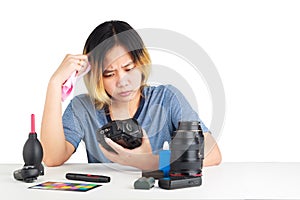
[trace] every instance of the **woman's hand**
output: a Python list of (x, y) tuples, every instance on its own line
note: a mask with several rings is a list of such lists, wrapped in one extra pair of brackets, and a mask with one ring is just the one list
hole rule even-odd
[(85, 71), (88, 66), (88, 59), (87, 55), (75, 55), (67, 54), (62, 62), (58, 68), (53, 75), (52, 74), (51, 80), (61, 85), (69, 78), (74, 71), (77, 71), (79, 74)]
[(113, 162), (118, 163), (124, 165), (132, 166), (138, 168), (142, 170), (157, 170), (158, 168), (158, 155), (153, 155), (151, 145), (147, 136), (145, 132), (143, 130), (143, 135), (142, 142), (141, 146), (138, 147), (134, 149), (127, 149), (116, 143), (110, 139), (109, 138), (105, 138), (106, 143), (114, 149), (117, 153), (117, 154), (113, 152), (107, 151), (102, 145), (98, 145), (106, 157)]

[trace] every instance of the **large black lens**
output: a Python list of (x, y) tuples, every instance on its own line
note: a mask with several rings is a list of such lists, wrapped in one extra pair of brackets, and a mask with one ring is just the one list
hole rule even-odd
[(170, 144), (171, 156), (171, 164), (170, 175), (175, 176), (179, 175), (194, 176), (201, 175), (204, 156), (204, 139), (201, 127), (200, 122), (196, 121), (183, 121), (179, 123), (178, 129), (174, 133)]

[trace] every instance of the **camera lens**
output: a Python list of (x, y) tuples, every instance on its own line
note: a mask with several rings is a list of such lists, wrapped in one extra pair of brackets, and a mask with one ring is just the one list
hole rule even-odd
[(200, 122), (196, 121), (181, 121), (178, 125), (178, 129), (174, 133), (170, 144), (171, 156), (171, 164), (170, 175), (175, 176), (179, 175), (194, 176), (201, 175), (204, 156), (204, 139), (201, 127)]
[(196, 121), (181, 121), (178, 123), (178, 127), (177, 131), (201, 131), (201, 129), (200, 122)]

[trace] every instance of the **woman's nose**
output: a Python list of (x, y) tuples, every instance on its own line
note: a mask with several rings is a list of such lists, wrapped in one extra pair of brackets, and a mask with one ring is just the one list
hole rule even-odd
[(128, 77), (129, 76), (125, 73), (121, 71), (122, 72), (118, 72), (118, 74), (117, 87), (122, 87), (127, 86), (129, 82)]

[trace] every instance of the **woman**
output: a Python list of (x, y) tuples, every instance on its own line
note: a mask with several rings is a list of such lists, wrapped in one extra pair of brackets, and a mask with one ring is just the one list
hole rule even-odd
[[(114, 162), (139, 168), (143, 170), (156, 170), (158, 166), (158, 152), (166, 141), (170, 142), (173, 131), (177, 128), (179, 121), (199, 120), (205, 137), (205, 153), (204, 166), (215, 165), (221, 163), (221, 154), (215, 141), (206, 127), (181, 93), (175, 87), (168, 85), (156, 86), (147, 86), (146, 82), (150, 72), (151, 62), (150, 57), (140, 36), (128, 23), (120, 21), (109, 21), (101, 24), (92, 31), (85, 44), (83, 55), (67, 55), (49, 81), (42, 122), (41, 133), (41, 140), (44, 151), (44, 163), (49, 166), (55, 166), (60, 165), (67, 161), (76, 150), (82, 139), (85, 143), (89, 163), (98, 162)], [(124, 148), (111, 140), (106, 138), (107, 142), (116, 152), (108, 151), (97, 142), (96, 133), (98, 129), (112, 120), (120, 120), (130, 118), (135, 118), (143, 129), (142, 145), (132, 150)], [(75, 96), (66, 109), (62, 117), (61, 93), (62, 85), (75, 70), (80, 74), (84, 72), (89, 65), (92, 70), (83, 77), (89, 93)]]

